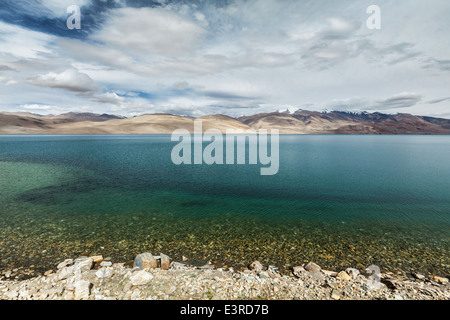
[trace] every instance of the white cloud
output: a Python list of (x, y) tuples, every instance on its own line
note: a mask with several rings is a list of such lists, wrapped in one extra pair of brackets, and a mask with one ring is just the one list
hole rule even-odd
[(352, 110), (361, 111), (388, 110), (395, 110), (412, 107), (418, 104), (422, 99), (422, 95), (414, 93), (406, 92), (401, 92), (403, 93), (396, 94), (390, 97), (381, 99), (355, 98), (351, 98), (339, 100), (333, 100), (326, 104), (326, 109), (340, 111), (354, 111)]
[(126, 52), (131, 52), (139, 54), (141, 58), (148, 58), (148, 55), (177, 56), (184, 56), (193, 52), (201, 42), (207, 32), (197, 24), (174, 13), (163, 9), (147, 8), (121, 8), (114, 11), (102, 29), (93, 35), (92, 39), (102, 42), (109, 48), (116, 49)]
[(23, 104), (25, 105), (21, 105), (20, 108), (29, 111), (43, 111), (56, 110), (60, 109), (56, 106), (45, 105), (35, 104)]
[(41, 32), (34, 31), (21, 27), (0, 21), (0, 58), (11, 61), (15, 61), (17, 59), (32, 59), (42, 57), (43, 55), (53, 53), (47, 44), (52, 41), (55, 37), (46, 34)]
[(30, 84), (37, 86), (53, 88), (57, 88), (80, 93), (85, 93), (94, 92), (98, 90), (94, 82), (87, 74), (81, 73), (74, 69), (68, 69), (68, 70), (58, 73), (51, 72), (43, 75), (39, 75), (28, 79), (27, 82)]
[[(55, 36), (0, 22), (0, 91), (3, 106), (34, 104), (77, 110), (82, 106), (100, 112), (119, 111), (123, 114), (154, 111), (201, 115), (216, 112), (236, 115), (272, 111), (285, 106), (299, 107), (308, 104), (308, 108), (320, 110), (326, 107), (340, 107), (355, 111), (403, 109), (407, 112), (443, 114), (447, 105), (448, 89), (448, 43), (442, 40), (450, 37), (446, 24), (450, 1), (438, 0), (432, 6), (413, 0), (408, 5), (380, 0), (383, 14), (382, 30), (376, 31), (365, 29), (366, 5), (349, 1), (319, 2), (262, 0), (256, 1), (231, 0), (220, 6), (214, 1), (186, 2), (161, 2), (161, 8), (124, 8), (105, 10), (96, 29), (91, 29), (83, 39)], [(88, 0), (52, 1), (45, 2), (46, 9), (39, 12), (50, 12), (64, 23), (65, 9), (69, 4), (85, 5)], [(400, 15), (411, 19), (397, 19)], [(125, 7), (126, 0), (119, 3)]]

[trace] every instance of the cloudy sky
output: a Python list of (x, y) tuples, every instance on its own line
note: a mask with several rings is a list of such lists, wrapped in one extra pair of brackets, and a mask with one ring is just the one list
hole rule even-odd
[[(152, 0), (0, 0), (0, 111), (26, 111), (43, 114), (73, 111), (119, 114), (129, 116), (147, 113), (165, 112), (197, 116), (220, 113), (235, 116), (290, 109), (363, 111), (393, 113), (401, 112), (450, 118), (450, 31), (449, 24), (450, 0), (349, 1), (315, 0)], [(69, 30), (66, 25), (67, 9), (71, 4), (81, 7), (81, 30)], [(367, 8), (374, 4), (381, 8), (381, 30), (370, 30), (367, 26)]]

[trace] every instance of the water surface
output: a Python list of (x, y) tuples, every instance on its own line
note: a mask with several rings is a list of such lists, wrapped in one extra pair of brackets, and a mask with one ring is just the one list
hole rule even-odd
[(174, 144), (168, 135), (112, 136), (0, 136), (0, 271), (21, 267), (41, 272), (53, 268), (62, 259), (83, 254), (101, 254), (115, 261), (131, 261), (135, 255), (144, 251), (167, 253), (176, 260), (181, 260), (183, 255), (193, 260), (240, 268), (256, 259), (285, 269), (311, 260), (329, 269), (352, 267), (363, 268), (375, 263), (385, 270), (416, 271), (449, 275), (450, 210), (450, 136), (280, 136), (280, 169), (276, 176), (260, 176), (260, 165), (173, 165), (170, 156)]

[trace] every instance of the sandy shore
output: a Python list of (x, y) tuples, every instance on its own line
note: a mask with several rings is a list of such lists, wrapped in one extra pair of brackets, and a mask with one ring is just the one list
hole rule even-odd
[(150, 266), (137, 258), (134, 268), (125, 267), (123, 263), (113, 263), (109, 261), (104, 261), (102, 256), (80, 257), (74, 260), (68, 259), (56, 266), (54, 270), (49, 270), (45, 275), (21, 281), (10, 279), (0, 281), (0, 299), (5, 300), (191, 300), (331, 300), (446, 300), (450, 299), (450, 286), (447, 278), (430, 275), (414, 274), (409, 278), (382, 271), (378, 280), (364, 271), (350, 268), (336, 272), (323, 270), (315, 263), (294, 267), (290, 275), (282, 275), (272, 266), (263, 266), (257, 262), (252, 263), (248, 270), (240, 271), (216, 269), (211, 264), (200, 267), (191, 267), (179, 262), (167, 261), (155, 260), (158, 264)]

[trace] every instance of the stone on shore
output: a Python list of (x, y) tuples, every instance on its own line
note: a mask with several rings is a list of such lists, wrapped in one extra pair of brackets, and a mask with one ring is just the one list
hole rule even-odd
[(333, 289), (331, 294), (331, 298), (334, 300), (340, 300), (341, 298), (341, 296), (338, 290), (334, 289)]
[(57, 274), (58, 280), (63, 280), (68, 278), (74, 274), (75, 270), (74, 266), (66, 266), (59, 270)]
[(350, 281), (352, 278), (346, 273), (348, 272), (342, 271), (338, 273), (337, 278), (342, 280), (346, 282)]
[(92, 267), (94, 260), (90, 258), (82, 256), (74, 260), (74, 267), (75, 271), (78, 270), (82, 271), (80, 272), (85, 272), (90, 270)]
[(136, 286), (145, 285), (149, 283), (153, 278), (152, 274), (151, 274), (148, 272), (143, 270), (139, 270), (141, 271), (134, 272), (132, 276), (130, 277), (131, 283), (132, 285)]
[(319, 272), (321, 269), (321, 267), (313, 262), (309, 262), (304, 268), (306, 268), (304, 269), (310, 272)]
[(109, 267), (113, 265), (114, 264), (110, 261), (102, 261), (100, 264), (101, 267)]
[(306, 271), (303, 266), (295, 266), (297, 267), (293, 267), (293, 274), (298, 277), (300, 277), (300, 276), (303, 272), (307, 272)]
[(416, 273), (414, 273), (411, 275), (415, 278), (419, 280), (425, 280), (426, 278), (424, 275)]
[(95, 273), (96, 277), (101, 278), (110, 278), (112, 276), (113, 272), (113, 268), (109, 267), (104, 267), (100, 269)]
[(86, 280), (78, 280), (74, 285), (75, 292), (74, 295), (75, 300), (80, 300), (89, 298), (90, 290), (90, 282)]
[(441, 284), (445, 284), (449, 282), (448, 278), (441, 277), (437, 276), (429, 276), (429, 278), (430, 280)]
[(150, 253), (144, 253), (137, 255), (134, 261), (134, 267), (136, 267), (142, 270), (151, 269), (156, 269), (157, 267), (157, 261), (154, 256)]
[(263, 269), (263, 265), (258, 261), (254, 261), (253, 263), (249, 265), (249, 269), (254, 271), (258, 273), (260, 273)]
[(67, 259), (57, 265), (57, 269), (59, 270), (67, 266), (69, 266), (73, 264), (73, 260), (71, 259)]
[(348, 268), (345, 270), (348, 275), (353, 279), (355, 279), (359, 274), (360, 273), (358, 269), (352, 268)]
[(94, 256), (88, 257), (93, 260), (94, 263), (98, 263), (103, 261), (104, 260), (102, 255), (97, 255), (99, 256)]
[(165, 270), (169, 270), (170, 264), (170, 258), (166, 255), (162, 253), (160, 254), (161, 264), (161, 269)]
[(53, 270), (49, 270), (45, 272), (44, 275), (44, 276), (48, 277), (49, 275), (53, 273)]
[(333, 277), (337, 277), (338, 273), (333, 271), (325, 270), (321, 270), (322, 274), (323, 273), (327, 276)]

